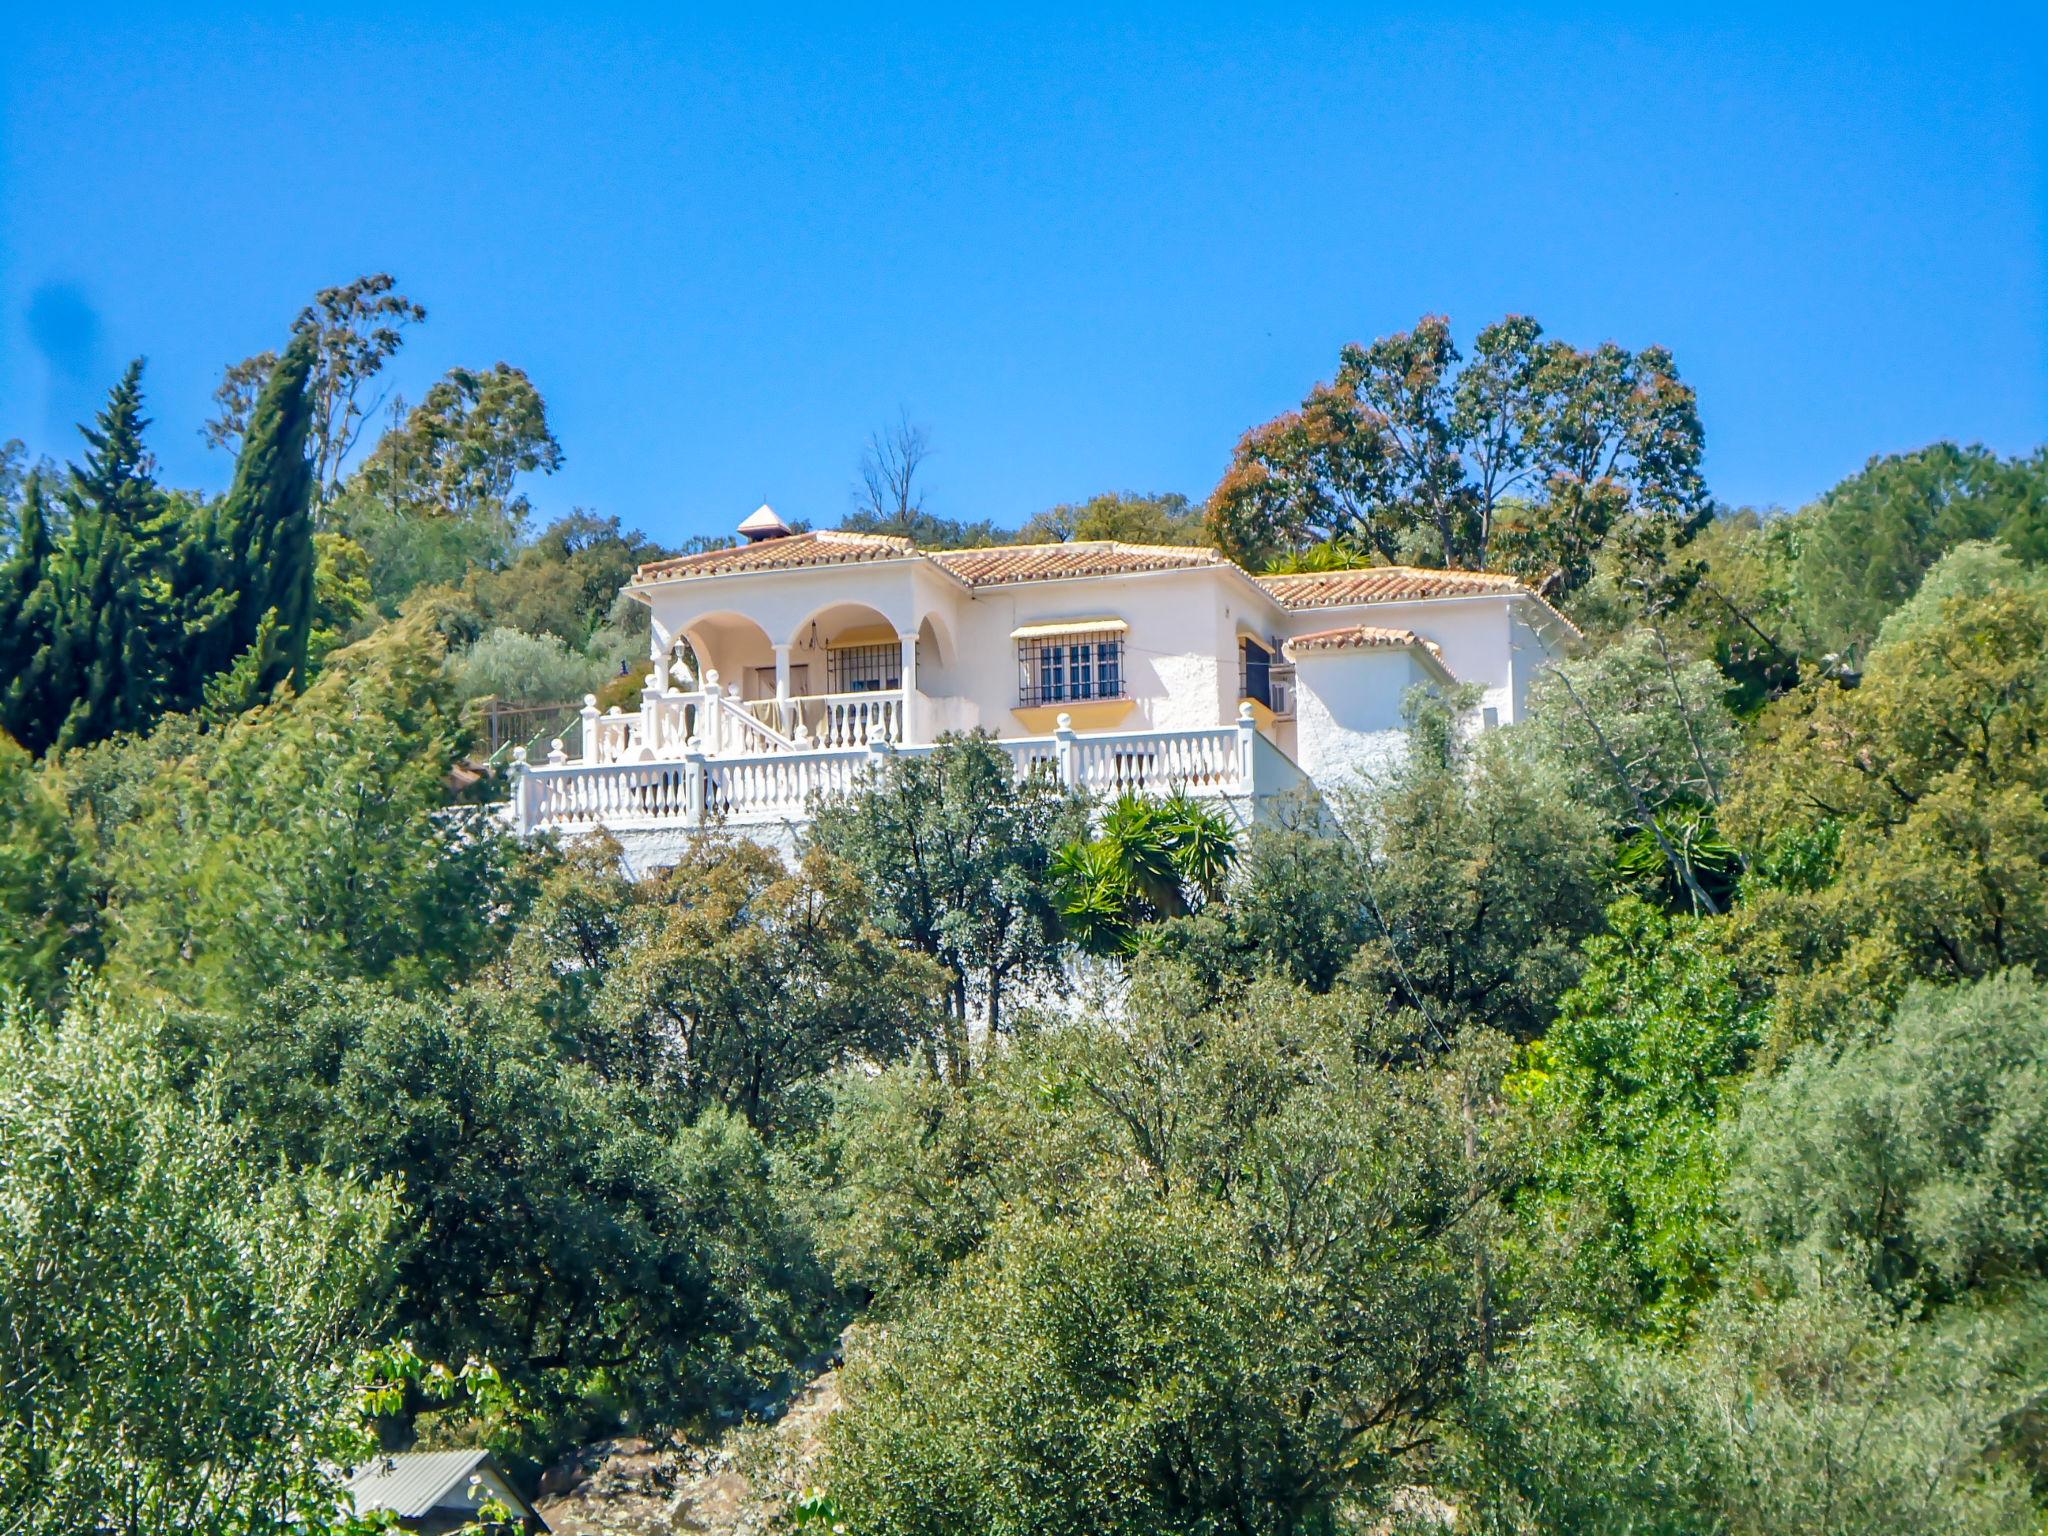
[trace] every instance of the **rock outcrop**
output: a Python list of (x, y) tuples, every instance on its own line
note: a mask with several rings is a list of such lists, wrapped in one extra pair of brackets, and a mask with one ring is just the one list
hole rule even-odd
[(762, 1536), (777, 1529), (786, 1508), (816, 1479), (823, 1454), (822, 1428), (840, 1402), (836, 1370), (829, 1370), (796, 1393), (779, 1419), (735, 1428), (708, 1445), (621, 1438), (586, 1446), (545, 1473), (536, 1506), (557, 1536)]

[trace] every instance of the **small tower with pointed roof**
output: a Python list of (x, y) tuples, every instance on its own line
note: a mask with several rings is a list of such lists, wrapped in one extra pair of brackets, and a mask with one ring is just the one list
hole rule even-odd
[(769, 504), (764, 503), (740, 523), (737, 530), (750, 544), (790, 536), (793, 530), (785, 523)]

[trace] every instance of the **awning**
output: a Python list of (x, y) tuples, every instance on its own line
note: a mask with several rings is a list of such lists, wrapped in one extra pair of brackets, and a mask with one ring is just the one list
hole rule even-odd
[(1039, 638), (1064, 635), (1121, 633), (1127, 631), (1129, 625), (1121, 619), (1105, 617), (1042, 622), (1026, 625), (1013, 630), (1009, 637), (1013, 639)]

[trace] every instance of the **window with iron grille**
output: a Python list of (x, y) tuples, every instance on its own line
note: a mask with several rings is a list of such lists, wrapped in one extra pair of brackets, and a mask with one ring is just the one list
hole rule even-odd
[(1020, 703), (1024, 706), (1123, 698), (1122, 636), (1090, 634), (1051, 635), (1029, 637), (1018, 641)]
[(1240, 637), (1240, 699), (1249, 699), (1271, 709), (1273, 705), (1272, 690), (1273, 653), (1263, 645), (1248, 637)]
[(882, 644), (833, 648), (828, 653), (828, 692), (839, 693), (895, 690), (901, 687), (902, 652), (899, 644)]

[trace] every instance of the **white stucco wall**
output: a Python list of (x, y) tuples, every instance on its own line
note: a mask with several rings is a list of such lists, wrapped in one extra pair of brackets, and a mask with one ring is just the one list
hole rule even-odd
[(1016, 628), (1070, 619), (1117, 618), (1129, 626), (1123, 635), (1124, 688), (1134, 705), (1119, 723), (1128, 728), (1182, 729), (1220, 726), (1235, 717), (1236, 647), (1215, 573), (1200, 570), (1032, 583), (985, 589), (959, 602), (955, 611), (962, 655), (972, 664), (957, 669), (962, 694), (972, 702), (979, 724), (1002, 737), (1039, 734), (1014, 714), (1019, 703)]
[[(685, 633), (706, 637), (704, 665), (720, 670), (722, 682), (741, 681), (749, 697), (763, 694), (751, 669), (773, 664), (773, 644), (789, 645), (792, 666), (809, 665), (809, 692), (827, 691), (826, 655), (809, 645), (813, 620), (850, 622), (847, 604), (872, 610), (871, 621), (899, 633), (920, 632), (918, 687), (929, 696), (950, 702), (936, 712), (937, 723), (959, 729), (978, 725), (1006, 738), (1043, 733), (1020, 719), (1016, 628), (1068, 619), (1116, 618), (1124, 621), (1124, 686), (1133, 706), (1118, 723), (1130, 728), (1182, 729), (1219, 726), (1235, 718), (1238, 680), (1236, 633), (1244, 603), (1227, 574), (1210, 569), (1022, 583), (971, 591), (922, 563), (877, 562), (680, 582), (648, 589), (653, 651), (663, 652)], [(1252, 627), (1270, 635), (1270, 620)]]
[[(1270, 645), (1291, 636), (1360, 624), (1414, 631), (1437, 645), (1452, 676), (1483, 689), (1480, 708), (1502, 725), (1524, 717), (1530, 683), (1561, 642), (1538, 627), (1543, 612), (1533, 599), (1507, 594), (1288, 610), (1236, 573), (1219, 567), (1021, 583), (970, 590), (928, 562), (911, 559), (685, 580), (646, 590), (657, 652), (687, 631), (716, 634), (738, 669), (715, 660), (726, 682), (741, 681), (750, 697), (770, 691), (750, 669), (772, 665), (774, 644), (790, 645), (793, 665), (809, 664), (808, 692), (827, 692), (826, 655), (808, 648), (811, 625), (825, 615), (824, 631), (860, 618), (879, 632), (919, 633), (918, 681), (921, 692), (944, 703), (926, 714), (926, 732), (980, 726), (1006, 738), (1043, 733), (1050, 724), (1018, 718), (1017, 627), (1111, 616), (1124, 621), (1124, 676), (1132, 707), (1113, 724), (1130, 729), (1186, 729), (1225, 725), (1236, 716), (1240, 633)], [(1366, 739), (1399, 726), (1399, 694), (1422, 674), (1398, 653), (1347, 650), (1301, 664), (1300, 722), (1272, 728), (1305, 769), (1358, 755)], [(744, 618), (746, 629), (713, 619), (714, 614)]]
[(1437, 686), (1441, 681), (1408, 649), (1374, 649), (1304, 653), (1297, 659), (1296, 726), (1296, 762), (1324, 791), (1384, 772), (1397, 761), (1403, 742), (1403, 704), (1409, 689), (1418, 684)]
[[(1491, 596), (1374, 603), (1290, 611), (1285, 618), (1289, 636), (1357, 625), (1410, 630), (1439, 646), (1445, 665), (1458, 682), (1476, 684), (1484, 690), (1481, 707), (1495, 709), (1499, 723), (1507, 724), (1519, 717), (1518, 692), (1526, 695), (1526, 680), (1518, 688), (1510, 638), (1512, 597)], [(1339, 653), (1339, 660), (1369, 653)]]

